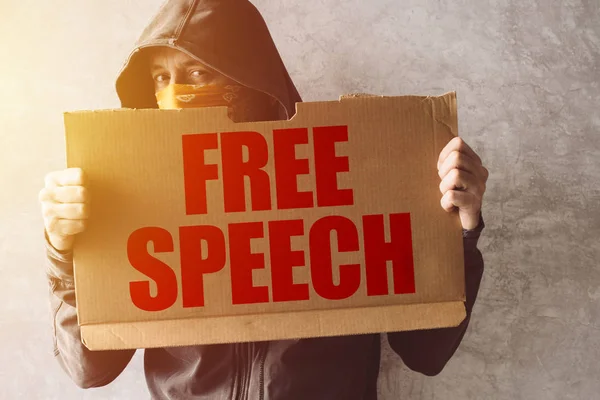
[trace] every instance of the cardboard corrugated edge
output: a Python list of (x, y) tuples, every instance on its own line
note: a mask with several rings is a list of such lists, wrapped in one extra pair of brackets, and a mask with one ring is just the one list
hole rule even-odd
[[(438, 327), (456, 327), (467, 317), (463, 301), (447, 302), (328, 310), (304, 311), (289, 313), (275, 313), (255, 315), (228, 316), (125, 323), (109, 323), (81, 326), (82, 342), (89, 350), (110, 350), (140, 348), (143, 342), (145, 348), (165, 347), (164, 338), (168, 338), (169, 346), (183, 346), (191, 343), (202, 344), (213, 344), (239, 342), (241, 331), (245, 341), (278, 340), (325, 336), (323, 326), (329, 326), (337, 322), (342, 330), (338, 335), (350, 335), (426, 329)], [(294, 331), (295, 335), (286, 335), (276, 327), (285, 327), (285, 331)]]

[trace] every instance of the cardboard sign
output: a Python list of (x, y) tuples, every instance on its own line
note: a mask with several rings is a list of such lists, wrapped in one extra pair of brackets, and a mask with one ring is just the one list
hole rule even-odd
[(77, 238), (74, 253), (78, 317), (84, 344), (92, 350), (158, 347), (356, 334), (456, 326), (465, 318), (464, 270), (461, 228), (457, 213), (446, 213), (440, 206), (439, 178), (436, 166), (440, 151), (457, 132), (456, 101), (454, 92), (438, 97), (417, 96), (350, 98), (334, 101), (297, 104), (297, 114), (289, 121), (234, 123), (228, 118), (225, 107), (176, 110), (108, 110), (65, 113), (68, 167), (82, 167), (90, 181), (91, 211), (88, 229)]

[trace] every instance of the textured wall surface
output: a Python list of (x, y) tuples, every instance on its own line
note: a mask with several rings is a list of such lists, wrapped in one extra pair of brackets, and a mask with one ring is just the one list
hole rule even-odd
[[(487, 226), (480, 243), (486, 263), (486, 271), (471, 325), (458, 352), (439, 376), (430, 378), (408, 371), (397, 356), (384, 346), (379, 384), (381, 399), (600, 399), (600, 243), (600, 3), (596, 0), (545, 1), (477, 0), (314, 0), (278, 1), (256, 0), (255, 4), (262, 11), (291, 74), (305, 100), (334, 99), (346, 92), (366, 92), (391, 95), (438, 94), (454, 89), (458, 93), (460, 134), (476, 149), (491, 172), (484, 208)], [(118, 107), (112, 81), (133, 42), (161, 0), (112, 0), (76, 1), (0, 0), (0, 186), (0, 399), (142, 399), (148, 397), (139, 352), (125, 372), (108, 387), (86, 391), (76, 388), (53, 360), (47, 290), (43, 269), (42, 224), (37, 198), (45, 173), (65, 166), (62, 114), (64, 110)]]

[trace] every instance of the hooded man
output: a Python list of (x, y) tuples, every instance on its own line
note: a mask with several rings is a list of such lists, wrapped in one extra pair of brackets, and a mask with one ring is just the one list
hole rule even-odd
[[(175, 108), (227, 105), (231, 119), (237, 121), (279, 120), (292, 118), (296, 105), (301, 99), (284, 66), (262, 17), (247, 0), (171, 0), (166, 2), (145, 30), (118, 77), (116, 87), (123, 108)], [(144, 349), (144, 367), (148, 387), (153, 399), (186, 399), (355, 400), (376, 399), (380, 356), (380, 335), (355, 335), (351, 336), (149, 349)], [(136, 350), (90, 351), (82, 344), (77, 319), (73, 273), (72, 250), (75, 235), (85, 229), (90, 204), (83, 172), (79, 169), (67, 169), (47, 174), (45, 187), (40, 193), (44, 218), (48, 268), (54, 324), (54, 354), (59, 363), (76, 384), (83, 388), (99, 387), (109, 384), (124, 370)], [(467, 328), (483, 272), (483, 260), (476, 246), (483, 224), (480, 213), (481, 202), (488, 173), (478, 156), (459, 138), (455, 138), (441, 152), (438, 163), (443, 196), (441, 205), (446, 211), (458, 210), (463, 227), (467, 317), (458, 327), (386, 334), (389, 344), (409, 368), (430, 376), (439, 373), (457, 349)]]

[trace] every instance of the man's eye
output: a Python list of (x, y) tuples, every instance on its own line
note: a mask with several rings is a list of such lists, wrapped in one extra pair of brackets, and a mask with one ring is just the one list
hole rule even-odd
[(204, 71), (199, 70), (195, 70), (190, 73), (190, 74), (192, 77), (197, 78), (202, 77), (206, 75), (206, 72)]
[(154, 80), (158, 82), (163, 82), (168, 80), (168, 75), (164, 74), (159, 74), (154, 76)]

